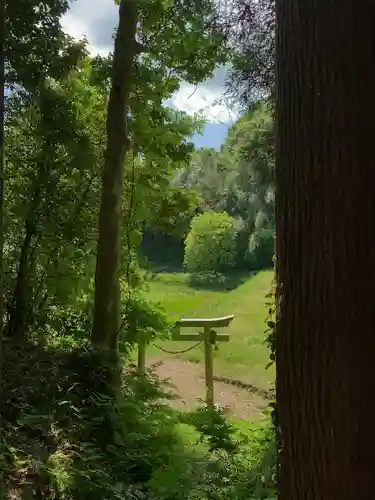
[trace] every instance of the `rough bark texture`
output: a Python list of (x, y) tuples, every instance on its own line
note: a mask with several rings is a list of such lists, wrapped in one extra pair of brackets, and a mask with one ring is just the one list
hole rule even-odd
[(102, 175), (102, 194), (99, 219), (99, 233), (95, 281), (95, 298), (94, 321), (91, 340), (94, 345), (99, 345), (113, 349), (117, 349), (117, 339), (120, 326), (120, 285), (119, 280), (120, 258), (120, 239), (121, 229), (124, 164), (127, 145), (127, 137), (126, 116), (133, 69), (133, 61), (136, 47), (135, 40), (135, 34), (137, 18), (137, 8), (135, 0), (121, 0), (119, 12), (119, 24), (117, 34), (115, 39), (112, 82), (108, 105), (107, 128), (107, 147)]
[(2, 338), (4, 323), (4, 301), (3, 278), (3, 254), (4, 238), (3, 221), (4, 199), (4, 130), (4, 117), (5, 109), (4, 100), (5, 96), (4, 92), (5, 88), (5, 71), (4, 67), (5, 61), (5, 14), (6, 10), (5, 5), (5, 0), (0, 0), (0, 81), (1, 88), (0, 93), (0, 343)]
[(281, 301), (277, 334), (277, 402), (282, 441), (279, 464), (279, 500), (369, 500), (375, 497), (375, 425), (374, 421), (375, 365), (375, 165), (373, 144), (375, 135), (375, 5), (373, 0), (277, 0), (277, 7), (277, 211), (277, 279)]

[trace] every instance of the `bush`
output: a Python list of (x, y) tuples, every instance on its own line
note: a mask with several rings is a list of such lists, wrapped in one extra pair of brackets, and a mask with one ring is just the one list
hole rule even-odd
[(276, 451), (273, 430), (269, 419), (251, 424), (243, 422), (229, 423), (219, 411), (212, 415), (205, 409), (181, 416), (185, 426), (183, 433), (189, 432), (191, 446), (186, 446), (182, 456), (176, 455), (170, 467), (155, 472), (151, 481), (148, 500), (253, 500), (276, 500)]
[(208, 442), (209, 451), (225, 451), (230, 454), (236, 451), (238, 445), (234, 439), (234, 428), (226, 418), (221, 410), (213, 409), (213, 410), (203, 407), (194, 412), (188, 413), (182, 416), (182, 421), (187, 424), (192, 425), (200, 434), (200, 441), (203, 442), (206, 438)]
[(247, 260), (252, 270), (256, 270), (273, 267), (274, 245), (274, 229), (262, 229), (254, 232), (250, 237), (248, 247), (248, 255)]
[(120, 347), (123, 353), (129, 352), (134, 345), (138, 342), (141, 336), (147, 343), (157, 336), (161, 337), (166, 334), (170, 325), (166, 312), (160, 305), (150, 301), (139, 292), (133, 292), (123, 301), (122, 308), (122, 317), (124, 318), (123, 329), (120, 336)]
[(237, 233), (235, 225), (235, 219), (230, 216), (226, 213), (207, 212), (199, 215), (194, 218), (192, 222), (190, 231), (185, 241), (185, 251), (184, 264), (189, 272), (193, 273), (209, 271), (220, 272), (224, 272), (235, 267), (236, 263), (236, 245)]

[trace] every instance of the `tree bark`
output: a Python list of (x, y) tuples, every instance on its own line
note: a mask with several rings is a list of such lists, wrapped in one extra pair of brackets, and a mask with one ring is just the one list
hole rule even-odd
[(112, 82), (108, 105), (107, 126), (107, 146), (102, 174), (102, 190), (99, 220), (99, 236), (98, 240), (95, 282), (95, 299), (93, 328), (91, 338), (92, 344), (116, 350), (121, 320), (119, 270), (120, 272), (120, 250), (124, 165), (126, 152), (128, 147), (127, 136), (127, 122), (128, 102), (133, 70), (133, 62), (136, 51), (135, 35), (137, 19), (137, 5), (135, 0), (121, 0), (119, 11), (119, 25), (115, 40), (112, 75)]
[(278, 420), (281, 438), (279, 462), (279, 500), (369, 500), (375, 497), (375, 438), (374, 411), (375, 378), (373, 370), (375, 359), (375, 174), (373, 145), (375, 133), (375, 5), (373, 0), (363, 0), (356, 3), (351, 0), (277, 0), (277, 122), (276, 167), (277, 271), (279, 306), (276, 346)]
[(11, 304), (9, 320), (7, 327), (8, 336), (19, 338), (24, 338), (27, 328), (28, 313), (30, 308), (29, 278), (30, 258), (29, 260), (30, 247), (35, 231), (34, 227), (26, 221), (25, 228), (25, 234), (21, 248), (16, 283)]
[(30, 272), (34, 263), (34, 252), (30, 245), (37, 232), (36, 225), (36, 217), (41, 199), (41, 187), (43, 178), (44, 170), (40, 170), (35, 185), (35, 190), (30, 205), (29, 213), (26, 218), (25, 223), (25, 233), (21, 247), (16, 282), (14, 289), (13, 296), (9, 309), (9, 318), (5, 330), (7, 336), (20, 339), (24, 337), (28, 328), (28, 323), (30, 307), (30, 287), (31, 277)]
[(1, 355), (1, 342), (4, 326), (4, 314), (5, 310), (4, 305), (3, 262), (4, 238), (4, 226), (3, 222), (4, 218), (4, 170), (5, 158), (4, 149), (5, 143), (4, 139), (5, 99), (5, 27), (6, 5), (5, 0), (0, 0), (0, 80), (1, 89), (0, 94), (0, 357)]

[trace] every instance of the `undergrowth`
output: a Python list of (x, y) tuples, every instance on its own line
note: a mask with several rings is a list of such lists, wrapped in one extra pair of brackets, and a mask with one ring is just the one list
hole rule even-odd
[[(274, 451), (273, 438), (268, 420), (256, 424), (251, 428), (229, 423), (221, 413), (203, 410), (190, 414), (181, 415), (168, 406), (168, 397), (157, 378), (152, 373), (140, 378), (130, 369), (122, 375), (121, 392), (113, 391), (111, 365), (103, 360), (102, 354), (82, 347), (62, 348), (25, 343), (16, 345), (9, 340), (4, 343), (4, 379), (1, 388), (0, 495), (1, 499), (95, 500), (118, 499), (180, 500), (207, 499), (259, 499), (274, 498)], [(187, 428), (190, 439), (186, 442)]]

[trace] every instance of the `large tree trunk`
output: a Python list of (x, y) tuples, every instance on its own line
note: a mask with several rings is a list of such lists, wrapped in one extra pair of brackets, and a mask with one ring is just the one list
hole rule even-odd
[(102, 175), (102, 194), (99, 219), (99, 233), (95, 281), (95, 300), (93, 329), (91, 339), (93, 345), (106, 347), (117, 350), (117, 340), (121, 321), (119, 272), (120, 268), (120, 245), (124, 167), (125, 157), (128, 145), (127, 134), (127, 125), (128, 100), (133, 70), (133, 62), (136, 49), (135, 35), (137, 19), (137, 6), (135, 0), (121, 0), (119, 12), (119, 25), (115, 40), (113, 65), (112, 84), (109, 98), (107, 122), (107, 147)]
[(375, 439), (374, 410), (375, 378), (373, 368), (375, 361), (375, 164), (373, 147), (375, 132), (375, 5), (373, 1), (333, 0), (277, 0), (277, 144), (276, 175), (277, 209), (277, 277), (280, 302), (277, 335), (277, 398), (281, 443), (279, 479), (279, 500), (369, 500), (375, 497)]
[[(3, 258), (4, 236), (3, 215), (4, 207), (4, 165), (5, 161), (4, 148), (4, 123), (5, 107), (4, 103), (5, 95), (5, 17), (6, 11), (5, 0), (0, 0), (0, 81), (1, 88), (0, 93), (0, 344), (1, 342), (4, 325), (4, 309), (3, 270)], [(1, 355), (1, 344), (0, 346), (0, 357)]]

